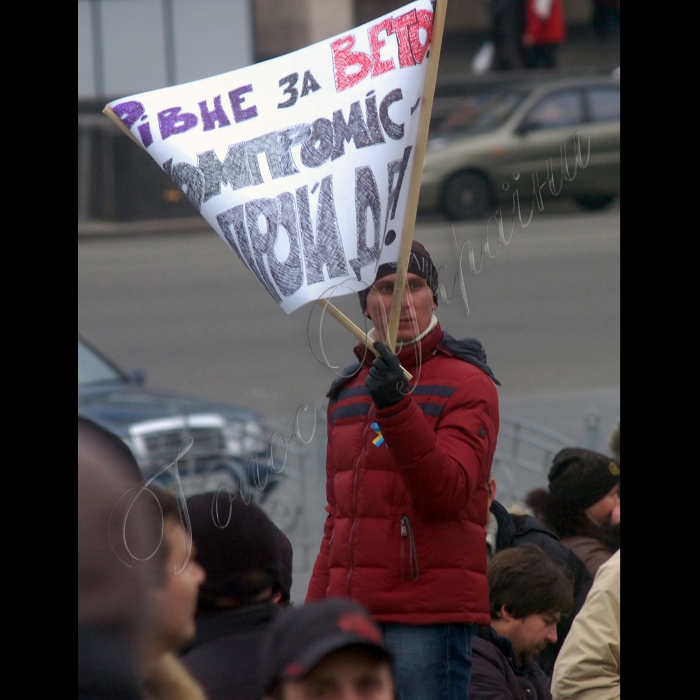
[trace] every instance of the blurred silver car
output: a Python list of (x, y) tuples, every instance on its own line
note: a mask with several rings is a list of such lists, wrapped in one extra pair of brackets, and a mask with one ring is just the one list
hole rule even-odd
[[(419, 206), (420, 211), (441, 211), (452, 219), (472, 219), (487, 216), (503, 201), (512, 202), (513, 193), (518, 189), (522, 203), (533, 201), (533, 175), (538, 172), (540, 186), (547, 180), (547, 162), (550, 157), (554, 168), (556, 189), (561, 183), (561, 149), (565, 145), (570, 177), (575, 173), (574, 134), (579, 133), (583, 165), (588, 159), (588, 140), (590, 134), (590, 159), (584, 169), (580, 167), (571, 181), (564, 179), (561, 195), (571, 197), (587, 210), (603, 209), (614, 201), (620, 190), (620, 83), (618, 79), (604, 77), (572, 78), (497, 88), (474, 106), (474, 101), (468, 101), (441, 120), (439, 129), (431, 134), (425, 160)], [(548, 197), (549, 186), (540, 191)]]

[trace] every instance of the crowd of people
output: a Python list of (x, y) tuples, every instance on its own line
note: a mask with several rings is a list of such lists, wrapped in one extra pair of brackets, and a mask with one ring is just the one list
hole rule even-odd
[(611, 441), (611, 456), (575, 447), (562, 450), (552, 460), (547, 489), (535, 490), (525, 499), (532, 513), (512, 512), (499, 502), (491, 470), (499, 429), (498, 382), (477, 339), (457, 340), (442, 330), (435, 314), (439, 299), (438, 273), (426, 248), (414, 241), (394, 344), (389, 329), (397, 265), (380, 266), (373, 286), (360, 296), (362, 310), (375, 326), (370, 334), (376, 355), (360, 344), (355, 350), (358, 360), (329, 389), (326, 526), (304, 605), (291, 605), (293, 547), (258, 505), (220, 492), (195, 495), (185, 501), (151, 484), (147, 489), (133, 455), (120, 439), (87, 419), (78, 419), (79, 609), (79, 699), (86, 700), (509, 700), (620, 699), (620, 495), (619, 424)]
[(491, 37), (494, 45), (493, 70), (515, 70), (545, 68), (556, 68), (558, 64), (558, 50), (565, 40), (567, 35), (564, 13), (563, 0), (491, 0)]
[[(563, 0), (490, 0), (491, 38), (493, 53), (490, 69), (497, 71), (532, 69), (553, 69), (559, 66), (559, 52), (567, 37), (567, 31)], [(605, 42), (612, 37), (619, 36), (620, 24), (620, 0), (591, 0), (591, 25), (596, 36), (600, 42)]]

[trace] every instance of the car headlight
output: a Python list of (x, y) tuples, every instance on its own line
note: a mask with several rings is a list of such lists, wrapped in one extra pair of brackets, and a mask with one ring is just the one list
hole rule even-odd
[(242, 458), (246, 458), (251, 454), (264, 452), (267, 448), (263, 426), (257, 421), (250, 420), (248, 421), (239, 421), (226, 424), (222, 431), (226, 442), (227, 452), (232, 456)]

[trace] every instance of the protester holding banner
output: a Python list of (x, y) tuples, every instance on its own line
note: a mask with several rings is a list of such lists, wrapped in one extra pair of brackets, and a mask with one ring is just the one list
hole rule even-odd
[[(370, 335), (381, 355), (377, 360), (361, 345), (354, 349), (360, 363), (345, 370), (329, 391), (327, 471), (328, 514), (324, 535), (306, 600), (346, 597), (365, 605), (382, 625), (388, 647), (395, 656), (399, 700), (450, 700), (467, 697), (471, 671), (471, 641), (475, 626), (490, 624), (485, 529), (488, 507), (488, 482), (499, 426), (499, 406), (494, 377), (481, 344), (473, 339), (457, 341), (442, 330), (433, 312), (438, 304), (438, 274), (429, 254), (420, 243), (413, 242), (398, 333), (399, 356), (392, 355), (384, 344), (396, 276), (396, 265), (381, 265), (371, 291), (360, 296), (365, 315), (375, 323)], [(407, 387), (402, 366), (415, 376)]]
[[(426, 250), (411, 245), (448, 0), (417, 0), (367, 24), (288, 55), (219, 76), (115, 100), (104, 110), (169, 176), (286, 314), (317, 303), (362, 341), (358, 370), (332, 388), (329, 420), (328, 479), (329, 519), (309, 593), (310, 600), (332, 597), (356, 598), (378, 618), (396, 655), (400, 700), (466, 700), (470, 676), (473, 625), (490, 623), (486, 571), (487, 484), (499, 426), (497, 391), (480, 342), (455, 340), (443, 333), (433, 314), (437, 304), (437, 272)], [(334, 295), (360, 293), (366, 315), (374, 321), (376, 336), (369, 338), (329, 302)], [(410, 273), (400, 319), (404, 271)], [(397, 358), (394, 354), (396, 322), (401, 349)], [(414, 375), (409, 392), (405, 370)]]

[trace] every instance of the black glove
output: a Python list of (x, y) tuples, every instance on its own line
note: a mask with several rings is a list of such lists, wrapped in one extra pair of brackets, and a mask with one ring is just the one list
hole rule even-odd
[(381, 355), (375, 359), (365, 383), (372, 397), (374, 403), (378, 409), (384, 409), (399, 403), (408, 393), (408, 388), (404, 373), (397, 356), (390, 352), (386, 345), (380, 342), (375, 342), (375, 347)]

